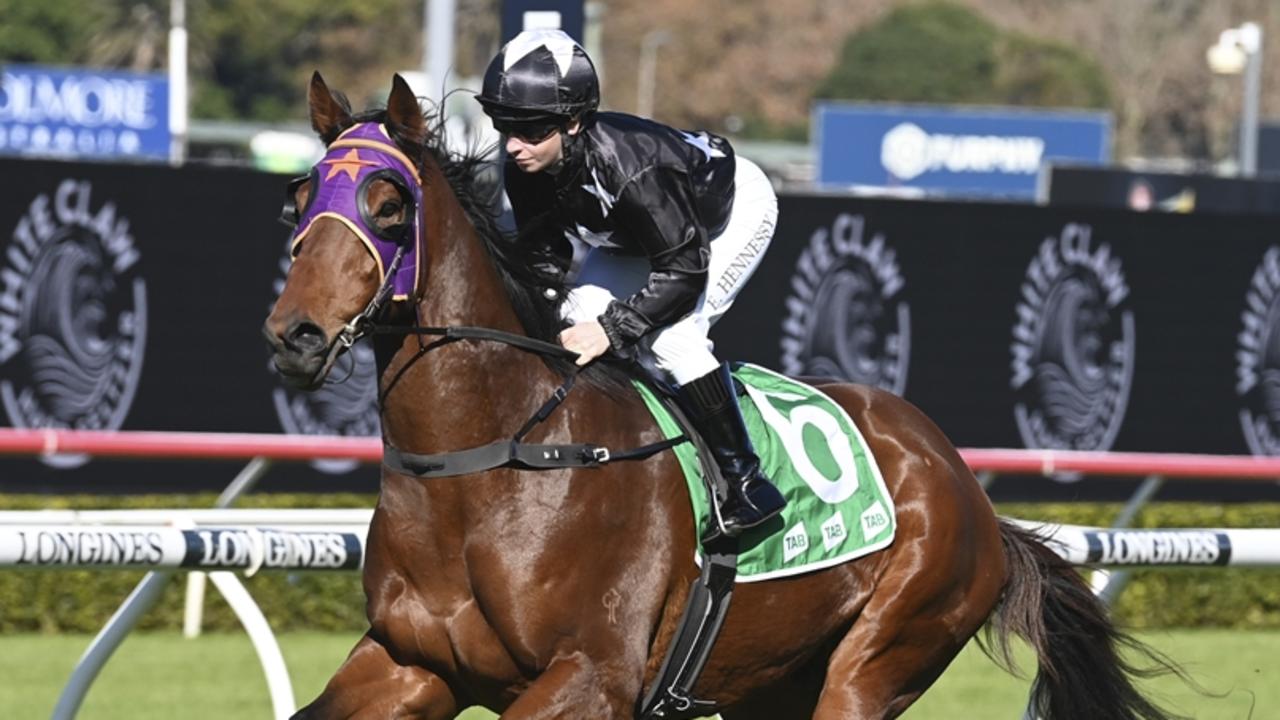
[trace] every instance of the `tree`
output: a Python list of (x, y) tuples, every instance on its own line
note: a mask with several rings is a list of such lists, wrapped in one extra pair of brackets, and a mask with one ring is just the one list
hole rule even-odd
[(853, 33), (845, 40), (838, 62), (814, 95), (823, 98), (949, 103), (964, 102), (988, 103), (995, 101), (994, 88), (998, 62), (995, 48), (1000, 34), (990, 23), (963, 7), (946, 2), (931, 2), (897, 9), (875, 24)]
[(814, 94), (820, 98), (959, 104), (1000, 104), (1069, 107), (1105, 107), (1110, 99), (1104, 74), (1095, 63), (1071, 47), (1000, 29), (970, 9), (953, 2), (936, 1), (899, 7), (878, 22), (851, 34), (844, 43), (839, 61)]
[(191, 72), (197, 79), (193, 100), (193, 114), (199, 117), (270, 120), (303, 119), (308, 78), (313, 71), (320, 70), (331, 86), (362, 94), (351, 98), (356, 109), (361, 109), (373, 99), (384, 95), (393, 71), (416, 67), (420, 51), (421, 2), (410, 0), (281, 0), (265, 3), (256, 0), (198, 0), (187, 9), (192, 41)]

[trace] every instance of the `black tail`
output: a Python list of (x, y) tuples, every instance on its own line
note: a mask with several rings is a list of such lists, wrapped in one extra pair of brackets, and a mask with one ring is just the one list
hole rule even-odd
[[(1174, 717), (1148, 700), (1134, 685), (1134, 679), (1174, 674), (1195, 685), (1176, 664), (1158, 652), (1117, 629), (1110, 620), (1107, 607), (1097, 599), (1076, 569), (1047, 547), (1037, 534), (1000, 519), (1000, 530), (1006, 556), (1009, 578), (1002, 598), (980, 641), (985, 653), (1007, 670), (1016, 673), (1009, 646), (1011, 633), (1023, 637), (1037, 652), (1039, 667), (1032, 686), (1030, 701), (1031, 716), (1045, 720), (1167, 720)], [(1123, 649), (1137, 654), (1146, 663), (1142, 668), (1120, 657)]]

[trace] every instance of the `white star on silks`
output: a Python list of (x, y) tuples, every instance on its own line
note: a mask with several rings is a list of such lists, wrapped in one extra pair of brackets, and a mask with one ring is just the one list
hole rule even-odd
[(725, 157), (724, 153), (712, 147), (708, 138), (705, 133), (694, 134), (682, 131), (680, 132), (687, 143), (695, 147), (703, 152), (706, 159), (710, 159), (714, 157)]
[(562, 31), (546, 28), (524, 31), (511, 40), (506, 47), (503, 61), (505, 70), (509, 70), (512, 65), (538, 48), (545, 47), (553, 56), (562, 78), (567, 73), (572, 61), (576, 42)]
[(585, 184), (581, 187), (590, 194), (597, 197), (601, 205), (602, 215), (607, 217), (616, 202), (617, 198), (613, 196), (605, 189), (598, 176), (596, 168), (592, 168), (591, 173), (595, 184)]

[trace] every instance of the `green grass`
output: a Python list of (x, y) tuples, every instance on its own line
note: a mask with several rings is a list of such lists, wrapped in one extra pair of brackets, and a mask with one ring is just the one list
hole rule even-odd
[[(131, 635), (99, 677), (80, 712), (80, 720), (270, 718), (270, 705), (265, 684), (249, 639), (241, 634), (213, 634), (191, 642), (166, 633)], [(1174, 680), (1159, 680), (1150, 688), (1169, 706), (1194, 719), (1247, 719), (1256, 696), (1255, 720), (1280, 716), (1280, 631), (1175, 631), (1143, 634), (1142, 638), (1181, 662), (1211, 691), (1228, 694), (1223, 698), (1200, 697)], [(91, 638), (87, 636), (10, 635), (0, 638), (0, 718), (16, 720), (48, 718), (67, 676)], [(1028, 683), (1004, 674), (971, 645), (932, 690), (904, 716), (910, 720), (972, 718), (1016, 720), (1021, 714)], [(354, 642), (356, 637), (328, 634), (292, 633), (280, 638), (299, 702), (314, 698)], [(493, 715), (476, 709), (463, 715), (468, 720), (485, 720)], [(1030, 666), (1029, 656), (1023, 655), (1024, 666)]]

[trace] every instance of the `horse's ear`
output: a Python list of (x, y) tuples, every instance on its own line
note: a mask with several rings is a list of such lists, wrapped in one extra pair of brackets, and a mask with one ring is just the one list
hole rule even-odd
[(392, 138), (413, 150), (419, 150), (425, 145), (428, 132), (423, 114), (417, 98), (407, 83), (399, 74), (395, 74), (392, 81), (392, 86), (387, 103), (387, 126)]
[(343, 100), (331, 92), (319, 72), (315, 70), (310, 82), (308, 95), (311, 125), (324, 143), (328, 145), (344, 130), (352, 125), (353, 121), (349, 109)]

